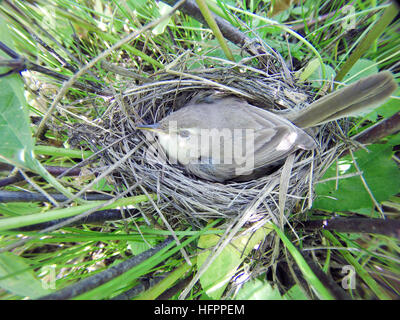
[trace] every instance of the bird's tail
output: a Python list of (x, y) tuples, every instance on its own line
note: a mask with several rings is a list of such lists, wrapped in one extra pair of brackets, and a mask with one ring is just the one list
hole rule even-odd
[(387, 70), (382, 72), (366, 77), (344, 88), (338, 90), (323, 97), (301, 111), (288, 115), (288, 119), (298, 127), (305, 128), (318, 125), (345, 117), (352, 116), (357, 116), (368, 113), (381, 104), (397, 89), (397, 84), (394, 79), (392, 74)]

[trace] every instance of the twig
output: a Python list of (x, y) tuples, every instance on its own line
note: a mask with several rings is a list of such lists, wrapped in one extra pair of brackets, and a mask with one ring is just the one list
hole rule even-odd
[[(80, 174), (81, 170), (80, 168), (72, 168), (56, 166), (45, 166), (46, 170), (51, 174), (55, 176), (60, 176), (58, 175), (67, 176), (77, 176)], [(0, 187), (4, 187), (24, 180), (24, 177), (18, 171), (15, 175), (0, 180)], [(1, 164), (0, 171), (4, 171), (6, 170), (11, 171), (14, 167), (11, 165), (5, 164)], [(36, 176), (37, 174), (29, 172), (25, 173), (29, 177)]]
[(59, 207), (59, 205), (58, 201), (53, 198), (50, 194), (38, 185), (27, 176), (25, 172), (21, 169), (19, 169), (19, 172), (30, 185), (35, 189), (40, 192), (40, 193), (46, 200), (51, 202), (54, 206)]
[(164, 279), (168, 274), (169, 273), (167, 273), (157, 277), (156, 278), (146, 279), (141, 280), (140, 284), (139, 284), (132, 288), (110, 299), (111, 300), (130, 300), (134, 297), (138, 295), (142, 292), (150, 288), (151, 287), (156, 285)]
[[(376, 143), (380, 140), (386, 137), (400, 132), (400, 111), (389, 118), (383, 120), (377, 123), (369, 128), (351, 138), (362, 144), (371, 144)], [(342, 152), (340, 156), (342, 157), (350, 153), (350, 149), (347, 149)]]
[(400, 221), (391, 219), (363, 218), (334, 218), (330, 219), (321, 220), (313, 221), (305, 221), (301, 222), (305, 230), (316, 230), (323, 229), (340, 232), (355, 233), (366, 233), (381, 234), (393, 237), (400, 239)]
[[(35, 71), (49, 76), (61, 81), (67, 81), (70, 79), (69, 77), (41, 66), (28, 60), (28, 59), (19, 55), (14, 51), (6, 46), (3, 42), (0, 41), (0, 49), (10, 56), (13, 59), (1, 61), (1, 66), (10, 68), (12, 69), (4, 73), (0, 74), (0, 77), (4, 77), (14, 73), (18, 73), (25, 70)], [(112, 91), (97, 88), (89, 84), (85, 84), (81, 82), (77, 82), (73, 84), (78, 89), (103, 95), (108, 96), (112, 95)]]
[[(101, 224), (108, 221), (116, 221), (126, 219), (138, 215), (139, 211), (136, 209), (127, 209), (123, 211), (119, 209), (111, 209), (107, 210), (102, 210), (94, 212), (88, 216), (82, 218), (78, 220), (71, 222), (65, 226), (75, 226), (85, 224)], [(21, 231), (39, 231), (39, 232), (52, 227), (60, 223), (63, 223), (70, 218), (64, 218), (62, 219), (54, 220), (37, 224), (27, 226), (16, 229), (16, 230)]]
[[(272, 57), (270, 53), (266, 52), (262, 45), (253, 39), (252, 39), (223, 19), (214, 14), (212, 14), (223, 36), (227, 39), (241, 48), (247, 51), (250, 55), (255, 56), (267, 56), (269, 60)], [(187, 0), (182, 6), (181, 11), (197, 20), (202, 23), (208, 25), (204, 18), (199, 8), (194, 0)], [(160, 0), (166, 4), (173, 6), (177, 1), (175, 0)]]
[[(311, 258), (307, 252), (303, 251), (301, 253), (307, 263), (318, 278), (323, 284), (330, 292), (333, 296), (335, 300), (352, 300), (349, 294), (335, 282), (331, 275), (329, 273), (325, 273), (317, 263)], [(303, 273), (299, 272), (299, 276), (303, 277)]]
[[(30, 192), (24, 191), (0, 191), (0, 203), (15, 202), (43, 202), (49, 200), (43, 194), (39, 193)], [(89, 201), (100, 200), (107, 200), (112, 198), (112, 196), (104, 194), (83, 194), (82, 198)], [(48, 195), (55, 199), (58, 203), (59, 202), (67, 201), (68, 199), (65, 195), (61, 194), (53, 194), (51, 193)]]
[(400, 112), (398, 112), (392, 116), (377, 123), (359, 134), (354, 137), (356, 141), (366, 144), (367, 143), (374, 143), (380, 140), (385, 137), (392, 135), (400, 131)]
[(170, 288), (168, 289), (159, 296), (158, 296), (156, 300), (168, 300), (172, 298), (175, 295), (180, 292), (190, 283), (193, 278), (193, 274), (180, 281), (179, 282)]
[(22, 245), (36, 237), (41, 235), (39, 233), (44, 233), (56, 230), (63, 227), (82, 219), (97, 211), (98, 211), (107, 206), (113, 203), (117, 200), (124, 197), (125, 195), (129, 193), (139, 185), (142, 181), (141, 180), (131, 186), (120, 194), (111, 199), (106, 201), (101, 204), (82, 213), (64, 220), (42, 230), (34, 237), (27, 237), (13, 243), (3, 248), (0, 248), (0, 253), (11, 250)]

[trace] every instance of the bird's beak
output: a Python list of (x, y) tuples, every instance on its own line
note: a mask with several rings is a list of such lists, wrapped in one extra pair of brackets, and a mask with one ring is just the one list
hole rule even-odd
[(153, 123), (155, 124), (145, 125), (146, 124), (141, 125), (137, 125), (135, 129), (144, 130), (155, 132), (159, 132), (161, 131), (161, 127), (159, 123)]

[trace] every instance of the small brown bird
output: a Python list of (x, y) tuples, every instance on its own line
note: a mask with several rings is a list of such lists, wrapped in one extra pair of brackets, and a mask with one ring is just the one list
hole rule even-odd
[(186, 170), (200, 178), (212, 181), (222, 182), (231, 180), (246, 181), (258, 176), (260, 172), (264, 173), (268, 171), (291, 153), (299, 149), (310, 150), (316, 147), (314, 139), (301, 129), (315, 126), (344, 117), (359, 115), (371, 111), (385, 100), (398, 88), (391, 73), (385, 71), (362, 79), (348, 86), (323, 97), (302, 110), (280, 115), (254, 106), (241, 99), (233, 97), (214, 98), (210, 96), (202, 100), (195, 99), (177, 111), (170, 114), (158, 123), (149, 125), (138, 125), (137, 129), (149, 130), (156, 133), (160, 145), (169, 157), (170, 162), (180, 163)]

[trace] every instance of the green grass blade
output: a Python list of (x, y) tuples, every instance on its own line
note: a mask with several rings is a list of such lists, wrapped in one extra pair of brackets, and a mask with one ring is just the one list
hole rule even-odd
[[(154, 300), (169, 288), (177, 281), (183, 277), (187, 271), (189, 271), (192, 267), (185, 263), (176, 269), (164, 279), (160, 281), (160, 282), (149, 289), (145, 291), (141, 294), (135, 297), (134, 300)], [(190, 260), (194, 266), (195, 264), (195, 258)]]
[(289, 251), (296, 262), (298, 266), (302, 272), (305, 278), (315, 291), (320, 299), (327, 300), (333, 300), (334, 298), (327, 288), (325, 287), (311, 269), (301, 254), (297, 249), (280, 229), (274, 224), (271, 225)]
[[(61, 209), (56, 209), (50, 210), (46, 212), (2, 219), (0, 221), (0, 231), (17, 228), (23, 227), (29, 225), (70, 217), (78, 215), (103, 204), (110, 200), (106, 200), (104, 201), (93, 201), (89, 203), (77, 206), (70, 207)], [(138, 203), (147, 201), (148, 197), (144, 195), (139, 195), (141, 196), (137, 196), (119, 199), (113, 203), (102, 207), (102, 210), (113, 209), (122, 206), (134, 205)]]
[[(384, 300), (392, 300), (381, 288), (378, 284), (369, 274), (365, 267), (361, 266), (349, 251), (345, 250), (340, 250), (340, 254), (354, 267), (356, 272), (358, 276), (364, 280), (365, 282), (376, 295), (379, 299)], [(323, 230), (324, 234), (327, 239), (331, 241), (334, 246), (342, 247), (343, 246), (333, 235), (333, 234), (326, 230)]]
[(36, 154), (53, 156), (62, 157), (66, 157), (80, 159), (85, 159), (90, 157), (94, 153), (91, 151), (86, 151), (71, 149), (52, 147), (54, 146), (50, 146), (36, 145), (38, 146), (34, 146), (35, 155)]
[(399, 11), (397, 4), (393, 3), (385, 9), (385, 10), (382, 16), (370, 31), (365, 37), (359, 44), (339, 71), (336, 76), (335, 81), (341, 81), (352, 67), (370, 47), (375, 41), (381, 35), (396, 16)]
[(207, 5), (205, 1), (206, 0), (196, 0), (198, 6), (204, 18), (216, 37), (221, 47), (228, 59), (234, 62), (235, 62), (235, 60), (232, 53), (227, 44), (218, 26)]

